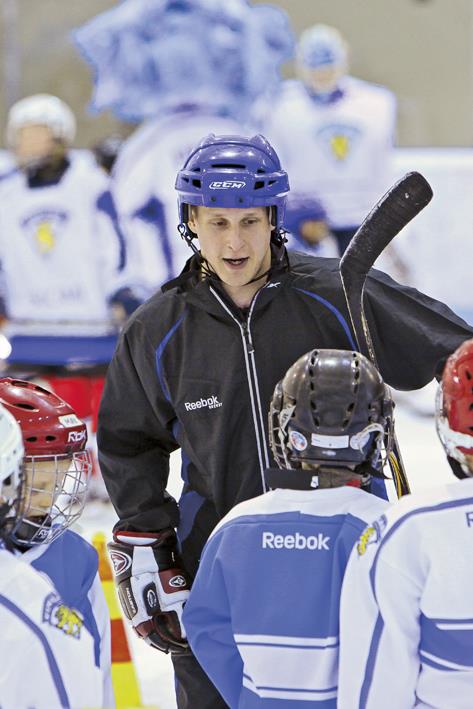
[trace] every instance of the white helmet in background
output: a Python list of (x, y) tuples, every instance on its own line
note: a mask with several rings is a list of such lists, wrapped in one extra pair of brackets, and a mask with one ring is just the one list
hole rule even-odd
[(22, 475), (21, 473), (24, 453), (24, 448), (21, 428), (13, 416), (4, 406), (0, 404), (0, 534), (6, 520), (15, 521), (19, 511), (18, 507), (20, 502)]
[(29, 125), (43, 125), (49, 128), (53, 137), (67, 145), (73, 142), (76, 132), (76, 121), (73, 113), (67, 104), (57, 97), (49, 94), (36, 94), (23, 99), (14, 104), (11, 108), (8, 115), (6, 133), (6, 141), (9, 148), (14, 149), (18, 131), (23, 127)]

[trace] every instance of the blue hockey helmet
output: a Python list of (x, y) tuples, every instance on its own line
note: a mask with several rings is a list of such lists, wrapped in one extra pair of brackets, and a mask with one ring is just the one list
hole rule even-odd
[(186, 225), (189, 217), (188, 205), (229, 208), (274, 207), (273, 222), (278, 236), (283, 228), (286, 196), (289, 190), (289, 183), (287, 174), (282, 168), (276, 152), (263, 135), (256, 135), (250, 138), (236, 135), (220, 135), (208, 134), (189, 155), (183, 167), (178, 173), (175, 186), (178, 193), (179, 215), (181, 224)]

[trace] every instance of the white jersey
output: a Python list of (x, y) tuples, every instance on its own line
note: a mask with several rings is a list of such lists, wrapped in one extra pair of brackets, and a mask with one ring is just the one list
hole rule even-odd
[(209, 133), (222, 134), (232, 134), (246, 132), (234, 120), (205, 113), (195, 112), (167, 116), (145, 122), (123, 145), (113, 171), (113, 194), (134, 265), (152, 289), (177, 276), (192, 253), (177, 231), (179, 220), (177, 206), (177, 194), (174, 187), (178, 170), (182, 167), (191, 150)]
[(325, 103), (311, 97), (301, 82), (291, 80), (284, 82), (280, 95), (273, 103), (261, 130), (277, 150), (283, 167), (288, 173), (292, 190), (316, 194), (326, 211), (329, 225), (336, 230), (357, 227), (389, 186), (392, 172), (391, 159), (395, 122), (396, 105), (394, 95), (386, 88), (347, 76), (341, 85), (343, 96)]
[(80, 613), (84, 627), (90, 634), (94, 641), (93, 655), (89, 658), (89, 663), (93, 662), (99, 667), (102, 674), (103, 692), (103, 703), (95, 705), (97, 709), (101, 706), (112, 709), (115, 704), (111, 673), (111, 628), (110, 615), (98, 571), (98, 556), (95, 548), (79, 535), (71, 530), (67, 530), (49, 544), (40, 544), (22, 553), (22, 559), (28, 563), (38, 571), (47, 575), (65, 604)]
[(67, 606), (46, 577), (36, 571), (20, 558), (3, 549), (0, 552), (0, 625), (2, 629), (0, 636), (0, 699), (2, 709), (56, 709), (68, 707), (78, 709), (103, 706), (103, 689), (101, 672), (94, 662), (94, 639), (84, 626), (81, 614)]
[(5, 298), (7, 315), (10, 320), (67, 321), (105, 321), (108, 317), (107, 298), (125, 284), (127, 276), (123, 258), (123, 241), (114, 226), (110, 215), (98, 208), (98, 199), (107, 192), (109, 182), (107, 176), (98, 167), (94, 167), (89, 156), (76, 151), (71, 157), (70, 165), (58, 183), (54, 185), (30, 188), (23, 172), (16, 171), (0, 182), (0, 255), (2, 283), (2, 294)]
[(340, 588), (346, 563), (353, 545), (368, 520), (385, 509), (389, 503), (353, 487), (342, 487), (337, 489), (308, 491), (277, 489), (238, 505), (220, 521), (205, 546), (199, 569), (183, 614), (183, 620), (190, 644), (198, 660), (230, 707), (244, 709), (292, 707), (300, 702), (301, 709), (336, 708)]
[(350, 558), (343, 587), (341, 606), (341, 642), (339, 692), (339, 709), (407, 709), (415, 706), (430, 709), (472, 709), (473, 698), (473, 480), (465, 480), (403, 498), (363, 533)]

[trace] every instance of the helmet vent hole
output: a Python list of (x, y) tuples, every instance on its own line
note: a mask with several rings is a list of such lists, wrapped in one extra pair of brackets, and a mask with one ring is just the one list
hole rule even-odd
[(182, 178), (184, 182), (185, 181), (187, 183), (189, 183), (190, 179), (189, 181), (189, 178), (183, 176)]
[(469, 409), (470, 411), (473, 410), (473, 403), (472, 403), (469, 405)]
[(223, 168), (236, 169), (240, 169), (245, 170), (246, 166), (242, 164), (234, 164), (220, 163), (211, 164), (213, 168)]
[(354, 408), (355, 405), (354, 402), (351, 402), (347, 408), (347, 412), (352, 412)]
[(262, 168), (259, 168), (256, 170), (256, 174), (265, 174), (266, 172), (266, 170)]
[(347, 418), (345, 418), (342, 423), (342, 428), (346, 428), (347, 427), (349, 423), (349, 419)]
[(51, 435), (48, 435), (45, 437), (48, 442), (56, 440), (56, 437)]
[(468, 380), (471, 380), (472, 379), (472, 375), (469, 370), (465, 370), (465, 373)]
[[(317, 405), (313, 400), (312, 402), (311, 400), (310, 405), (313, 411), (316, 411), (317, 409)], [(312, 387), (312, 384), (311, 385)]]
[(268, 182), (268, 186), (275, 184), (276, 180), (269, 180)]
[(263, 188), (265, 183), (261, 180), (259, 180), (255, 182), (254, 189), (257, 190)]
[(20, 402), (15, 404), (16, 406), (16, 407), (31, 411), (35, 411), (35, 407), (30, 404)]
[(360, 376), (360, 371), (357, 369), (354, 374), (354, 378), (356, 382), (359, 380)]
[(199, 179), (193, 179), (192, 181), (192, 185), (198, 188), (201, 188), (201, 180)]
[(320, 421), (319, 417), (314, 417), (314, 423), (317, 427), (318, 426), (320, 425)]
[(35, 442), (37, 441), (37, 437), (36, 436), (26, 437), (27, 442)]

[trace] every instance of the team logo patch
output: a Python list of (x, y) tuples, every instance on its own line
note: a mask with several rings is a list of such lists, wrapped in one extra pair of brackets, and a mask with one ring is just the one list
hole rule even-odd
[(40, 256), (47, 257), (53, 252), (56, 247), (57, 242), (64, 225), (68, 218), (66, 212), (55, 210), (47, 210), (38, 212), (27, 217), (22, 222), (22, 227), (29, 238), (34, 248)]
[(373, 525), (367, 527), (361, 535), (356, 547), (359, 557), (365, 554), (368, 546), (379, 542), (387, 525), (387, 519), (385, 515), (382, 515), (378, 520), (373, 523)]
[(289, 442), (293, 450), (300, 451), (298, 452), (304, 451), (307, 447), (308, 443), (306, 437), (301, 433), (297, 431), (293, 430), (289, 434)]
[(132, 561), (131, 557), (123, 552), (115, 550), (110, 550), (110, 556), (113, 566), (115, 575), (119, 575), (130, 568)]
[(83, 623), (83, 619), (77, 611), (65, 605), (60, 597), (54, 593), (50, 593), (46, 598), (43, 605), (42, 620), (48, 623), (52, 626), (63, 632), (66, 636), (80, 639)]
[(187, 583), (185, 578), (181, 575), (176, 575), (169, 580), (169, 585), (174, 588), (182, 588), (186, 587)]
[(354, 126), (339, 124), (325, 126), (317, 132), (316, 136), (322, 145), (325, 151), (336, 162), (342, 162), (348, 159), (354, 147), (358, 141), (360, 134), (360, 130)]

